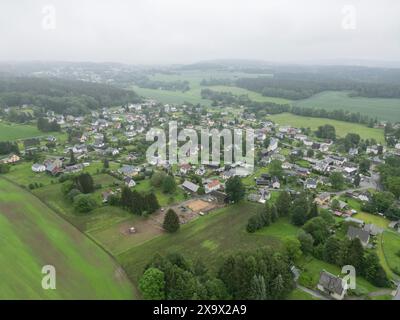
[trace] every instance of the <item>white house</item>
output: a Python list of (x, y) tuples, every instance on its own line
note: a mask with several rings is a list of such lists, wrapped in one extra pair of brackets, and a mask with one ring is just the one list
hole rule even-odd
[(128, 186), (130, 188), (136, 186), (136, 182), (131, 178), (130, 177), (126, 177), (124, 180), (126, 186)]
[(32, 168), (32, 171), (38, 173), (38, 172), (42, 172), (46, 171), (46, 166), (42, 165), (44, 164), (40, 164), (34, 163), (36, 164), (33, 164), (31, 168)]
[(270, 152), (275, 151), (278, 147), (278, 140), (274, 138), (271, 138), (268, 148), (269, 153)]

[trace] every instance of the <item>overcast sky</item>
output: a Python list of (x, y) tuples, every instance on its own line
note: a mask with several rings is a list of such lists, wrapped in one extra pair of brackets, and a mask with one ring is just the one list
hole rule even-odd
[(228, 58), (255, 59), (278, 62), (292, 62), (349, 59), (400, 61), (400, 1), (394, 0), (165, 0), (0, 0), (0, 60), (110, 61), (137, 64), (191, 63), (201, 60)]

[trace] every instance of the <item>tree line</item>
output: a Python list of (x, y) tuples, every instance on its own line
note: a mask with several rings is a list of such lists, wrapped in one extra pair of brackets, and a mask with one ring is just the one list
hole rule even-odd
[(289, 261), (285, 252), (273, 250), (268, 247), (254, 251), (238, 252), (225, 256), (216, 273), (211, 272), (206, 264), (200, 258), (194, 261), (184, 258), (181, 254), (175, 253), (168, 254), (167, 256), (155, 255), (145, 268), (144, 272), (139, 281), (139, 289), (145, 299), (190, 300), (202, 299), (207, 300), (252, 299), (258, 300), (281, 299), (287, 296), (294, 287)]
[(273, 77), (268, 77), (264, 76), (249, 78), (241, 78), (235, 81), (236, 86), (260, 93), (266, 96), (278, 97), (293, 100), (305, 99), (324, 91), (351, 91), (353, 96), (388, 98), (400, 98), (400, 77), (398, 74), (395, 82), (387, 81), (384, 77), (375, 81), (373, 77), (371, 81), (363, 81), (361, 78), (357, 79), (347, 76), (312, 73), (310, 72), (276, 72)]
[(122, 105), (141, 101), (137, 94), (133, 91), (116, 88), (108, 85), (81, 81), (60, 79), (19, 77), (0, 77), (0, 99), (3, 105), (9, 107), (25, 105), (33, 105), (45, 108), (47, 110), (51, 110), (59, 114), (65, 113), (78, 116), (89, 112), (89, 111), (109, 106)]

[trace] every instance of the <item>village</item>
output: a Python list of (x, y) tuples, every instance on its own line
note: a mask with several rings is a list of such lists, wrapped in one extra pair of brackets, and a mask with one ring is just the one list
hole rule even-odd
[[(245, 187), (246, 201), (263, 204), (267, 203), (281, 192), (286, 192), (293, 196), (306, 192), (312, 194), (318, 207), (331, 213), (333, 217), (353, 224), (348, 230), (346, 236), (350, 239), (358, 238), (365, 248), (374, 248), (377, 244), (377, 237), (385, 229), (364, 218), (358, 213), (365, 204), (371, 202), (374, 193), (383, 191), (376, 165), (384, 163), (386, 157), (400, 156), (400, 143), (390, 149), (373, 142), (361, 147), (359, 140), (345, 151), (332, 139), (320, 138), (305, 128), (278, 125), (267, 119), (256, 120), (254, 114), (248, 113), (242, 108), (226, 108), (221, 112), (215, 109), (208, 110), (201, 106), (160, 104), (152, 99), (142, 103), (104, 109), (86, 116), (59, 115), (48, 111), (45, 118), (49, 122), (56, 122), (62, 129), (62, 133), (19, 141), (21, 152), (7, 155), (0, 160), (2, 164), (12, 165), (10, 176), (24, 163), (29, 161), (32, 178), (24, 187), (33, 190), (42, 188), (42, 184), (35, 181), (41, 176), (52, 184), (62, 177), (88, 172), (107, 177), (111, 183), (98, 185), (95, 194), (98, 206), (108, 208), (111, 197), (120, 194), (123, 186), (142, 192), (154, 191), (155, 186), (150, 182), (155, 173), (163, 172), (173, 177), (178, 187), (171, 192), (156, 192), (160, 208), (149, 217), (136, 223), (122, 222), (115, 228), (124, 237), (136, 237), (140, 240), (143, 232), (143, 241), (161, 232), (165, 214), (170, 208), (176, 212), (182, 225), (199, 218), (216, 209), (229, 205), (230, 200), (225, 190), (225, 184), (231, 177), (240, 177)], [(177, 121), (179, 127), (198, 130), (205, 127), (223, 129), (240, 128), (245, 130), (250, 127), (255, 133), (255, 164), (251, 171), (244, 163), (239, 161), (229, 165), (211, 164), (169, 164), (168, 160), (155, 157), (148, 162), (144, 155), (149, 144), (145, 141), (145, 134), (151, 127), (165, 128), (170, 120)], [(338, 297), (331, 287), (334, 277), (321, 270), (321, 283), (328, 283), (317, 288), (339, 299), (344, 298), (345, 290), (341, 290)], [(389, 229), (400, 232), (400, 220), (389, 223)], [(384, 213), (378, 212), (376, 216), (384, 218)], [(336, 182), (331, 176), (339, 176)]]

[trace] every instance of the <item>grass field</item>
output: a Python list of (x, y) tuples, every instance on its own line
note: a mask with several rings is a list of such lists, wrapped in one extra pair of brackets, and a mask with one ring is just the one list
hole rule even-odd
[(290, 223), (289, 219), (287, 218), (281, 218), (274, 223), (257, 231), (256, 234), (260, 234), (278, 238), (278, 239), (283, 240), (286, 238), (296, 238), (299, 233), (299, 228)]
[(164, 234), (142, 244), (127, 251), (122, 254), (118, 255), (118, 259), (124, 267), (131, 279), (136, 283), (141, 275), (146, 264), (153, 255), (157, 253), (164, 254), (171, 252), (179, 252), (190, 258), (202, 257), (206, 261), (210, 269), (216, 268), (223, 255), (242, 249), (251, 249), (260, 248), (264, 246), (270, 246), (275, 247), (280, 245), (280, 241), (273, 237), (260, 234), (248, 234), (245, 228), (248, 218), (263, 208), (261, 205), (247, 202), (244, 202), (239, 204), (219, 209), (186, 225), (182, 225), (180, 230), (175, 234)]
[(289, 100), (271, 97), (265, 97), (260, 94), (236, 87), (220, 86), (211, 86), (207, 87), (200, 84), (203, 79), (215, 78), (216, 79), (229, 79), (234, 80), (243, 77), (255, 77), (259, 75), (255, 74), (251, 74), (239, 72), (234, 72), (214, 70), (207, 71), (197, 70), (191, 71), (183, 71), (178, 74), (162, 74), (158, 73), (148, 77), (152, 80), (163, 81), (175, 81), (179, 80), (184, 81), (188, 81), (191, 89), (185, 92), (142, 88), (136, 86), (132, 86), (132, 89), (140, 95), (158, 100), (163, 103), (180, 104), (187, 102), (195, 104), (199, 103), (210, 107), (212, 102), (211, 100), (201, 98), (201, 92), (202, 88), (209, 88), (213, 90), (220, 91), (231, 92), (236, 95), (248, 94), (250, 99), (257, 101), (269, 101), (279, 103), (287, 103)]
[[(40, 201), (28, 192), (5, 180), (0, 178), (0, 244), (1, 248), (0, 263), (2, 270), (0, 278), (1, 285), (0, 299), (129, 299), (134, 298), (133, 288), (119, 266), (102, 250), (68, 223), (59, 217)], [(45, 265), (53, 265), (56, 269), (56, 290), (43, 290), (41, 286), (42, 277), (41, 268)]]
[(363, 114), (373, 118), (377, 117), (380, 120), (387, 120), (393, 122), (400, 121), (400, 99), (367, 98), (363, 97), (350, 97), (348, 92), (328, 91), (330, 92), (324, 92), (315, 95), (307, 99), (293, 102), (293, 105), (303, 107), (311, 107), (319, 109), (336, 110), (342, 109), (351, 112)]
[(291, 104), (292, 101), (287, 99), (277, 97), (273, 97), (263, 96), (262, 94), (242, 88), (237, 87), (233, 86), (209, 86), (208, 88), (215, 91), (226, 92), (230, 92), (235, 95), (246, 95), (248, 96), (250, 100), (258, 102), (270, 102), (280, 104)]
[(44, 134), (38, 130), (35, 126), (31, 125), (9, 124), (0, 122), (0, 141), (9, 141), (28, 138), (32, 137), (43, 136)]
[(136, 190), (140, 192), (145, 192), (154, 191), (160, 205), (161, 206), (165, 206), (169, 205), (173, 203), (180, 202), (184, 200), (184, 191), (178, 186), (177, 185), (176, 191), (172, 194), (167, 194), (163, 192), (160, 188), (154, 188), (151, 186), (150, 179), (145, 180), (139, 181), (135, 187), (135, 191)]
[(383, 252), (387, 262), (391, 270), (397, 274), (396, 278), (400, 278), (400, 234), (392, 231), (385, 231), (382, 236), (383, 238), (382, 244), (383, 246)]
[(287, 298), (287, 300), (319, 300), (319, 299), (314, 297), (308, 293), (296, 288), (291, 292)]
[(382, 129), (369, 128), (369, 127), (363, 125), (329, 119), (321, 118), (316, 118), (299, 116), (288, 113), (284, 113), (280, 114), (274, 115), (269, 116), (269, 119), (281, 125), (290, 125), (299, 128), (312, 128), (310, 129), (315, 130), (320, 126), (327, 124), (331, 124), (335, 127), (337, 136), (344, 137), (348, 133), (356, 133), (360, 135), (362, 139), (369, 139), (374, 138), (377, 142), (384, 143), (384, 134)]

